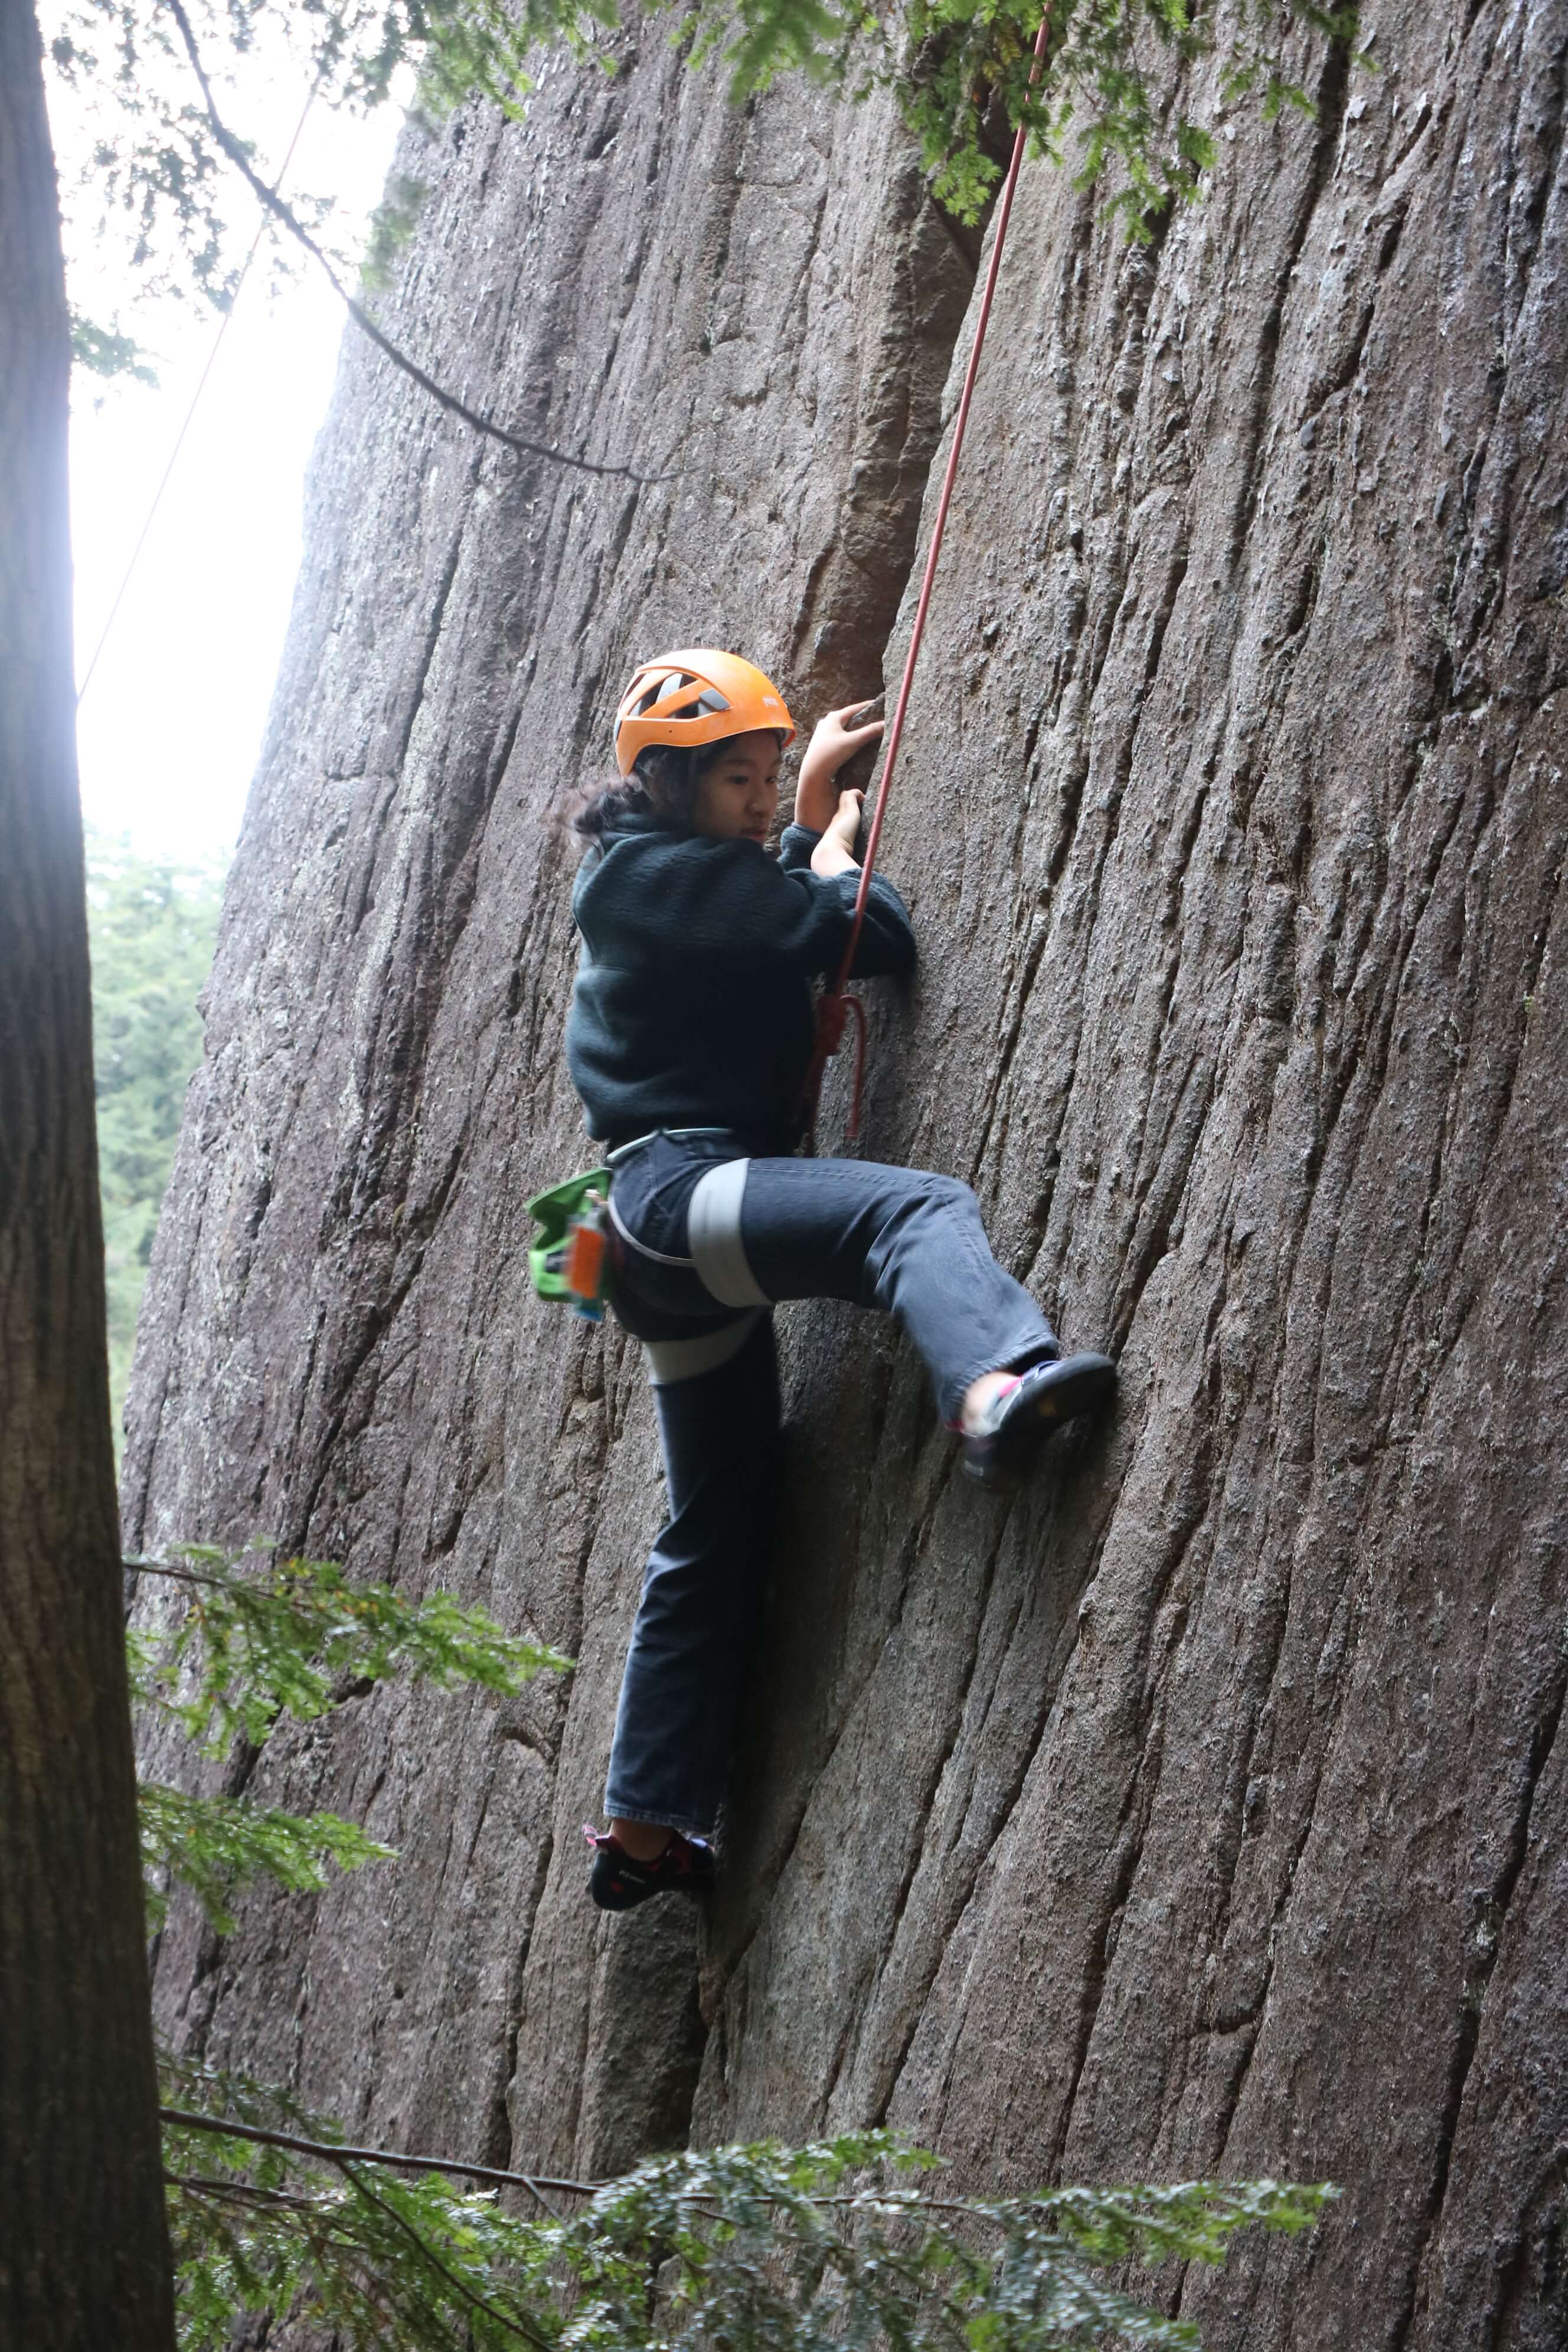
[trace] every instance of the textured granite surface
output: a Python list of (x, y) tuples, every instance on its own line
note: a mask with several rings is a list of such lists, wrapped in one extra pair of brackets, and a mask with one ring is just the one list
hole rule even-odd
[(485, 448), (354, 346), (316, 461), (294, 626), (235, 875), (133, 1382), (124, 1490), (132, 1543), (268, 1532), (416, 1590), (441, 1581), (577, 1655), (578, 1673), (507, 1705), (382, 1689), (267, 1753), (256, 1791), (359, 1815), (402, 1856), (317, 1898), (251, 1899), (222, 1945), (178, 1914), (158, 1954), (163, 2023), (195, 2047), (288, 2077), (363, 2134), (531, 2165), (604, 2170), (651, 2145), (889, 2120), (943, 2150), (964, 2183), (1226, 2172), (1336, 2178), (1347, 2197), (1318, 2236), (1168, 2284), (1213, 2347), (1561, 2347), (1568, 2338), (1568, 1875), (1564, 1867), (1564, 1159), (1568, 524), (1564, 0), (1373, 6), (1377, 77), (1302, 52), (1321, 100), (1314, 124), (1226, 115), (1211, 195), (1137, 252), (1045, 165), (1026, 172), (886, 855), (923, 940), (913, 992), (877, 992), (868, 1150), (973, 1181), (999, 1249), (1078, 1341), (1121, 1354), (1120, 1412), (1009, 1502), (968, 1488), (897, 1335), (837, 1307), (784, 1311), (792, 1480), (722, 1890), (705, 1922), (669, 1906), (605, 1922), (584, 1905), (579, 1822), (595, 1812), (623, 1640), (661, 1496), (637, 1349), (537, 1307), (526, 1286), (524, 1197), (587, 1158), (561, 1060), (572, 850), (542, 820), (562, 787), (605, 765), (605, 709), (634, 657), (668, 642), (729, 642), (773, 668), (807, 719), (900, 658), (921, 506), (963, 354), (974, 252), (931, 208), (889, 114), (783, 90), (742, 114), (651, 33), (621, 76), (554, 63), (521, 125), (459, 115), (416, 163), (433, 191), (385, 320), (419, 359), (519, 428), (664, 478), (650, 488), (572, 476)]

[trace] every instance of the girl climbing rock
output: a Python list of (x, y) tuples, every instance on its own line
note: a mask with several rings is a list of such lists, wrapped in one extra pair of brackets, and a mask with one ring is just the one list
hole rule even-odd
[[(859, 870), (854, 854), (862, 795), (837, 788), (837, 771), (881, 730), (836, 710), (818, 724), (801, 764), (795, 814), (776, 858), (764, 846), (775, 814), (781, 755), (795, 732), (781, 696), (762, 672), (736, 656), (680, 650), (638, 668), (620, 705), (615, 741), (621, 782), (594, 795), (574, 820), (590, 842), (573, 895), (582, 954), (566, 1036), (570, 1074), (612, 1171), (610, 1304), (619, 1322), (644, 1343), (655, 1389), (670, 1512), (648, 1561), (622, 1685), (605, 1802), (610, 1828), (593, 1832), (592, 1897), (604, 1909), (626, 1909), (667, 1888), (700, 1895), (713, 1877), (710, 1835), (725, 1786), (766, 1575), (780, 1407), (771, 1309), (778, 1301), (828, 1297), (894, 1313), (920, 1351), (970, 1475), (988, 1485), (1012, 1477), (1060, 1423), (1103, 1404), (1116, 1374), (1102, 1354), (1063, 1355), (1039, 1307), (992, 1257), (972, 1191), (949, 1177), (889, 1166), (792, 1156), (802, 1134), (802, 1085), (813, 1048), (813, 981), (834, 971), (847, 942)], [(863, 977), (908, 971), (916, 945), (899, 892), (875, 876), (854, 971)]]

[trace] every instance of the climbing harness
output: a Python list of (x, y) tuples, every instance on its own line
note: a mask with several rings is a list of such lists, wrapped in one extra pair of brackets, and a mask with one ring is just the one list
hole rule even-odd
[(542, 1300), (571, 1303), (574, 1312), (595, 1324), (603, 1319), (610, 1268), (608, 1216), (611, 1169), (603, 1166), (570, 1179), (528, 1201), (528, 1213), (540, 1228), (529, 1251), (529, 1271), (533, 1288)]
[[(731, 1130), (710, 1124), (648, 1130), (609, 1151), (605, 1164), (571, 1178), (529, 1200), (527, 1211), (540, 1229), (529, 1248), (529, 1275), (537, 1296), (551, 1303), (570, 1303), (576, 1313), (594, 1322), (602, 1321), (615, 1265), (625, 1244), (640, 1248), (611, 1208), (610, 1196), (616, 1169), (662, 1135), (678, 1141), (727, 1135)], [(749, 1160), (736, 1158), (713, 1166), (697, 1184), (690, 1207), (691, 1265), (717, 1303), (752, 1309), (769, 1305), (751, 1276), (740, 1241), (740, 1208)], [(740, 1332), (732, 1339), (730, 1328), (690, 1341), (662, 1343), (649, 1351), (668, 1360), (668, 1378), (679, 1379), (727, 1360), (745, 1338), (754, 1314), (739, 1317)]]
[[(838, 1052), (847, 1014), (852, 1011), (857, 1024), (857, 1057), (847, 1135), (852, 1142), (859, 1137), (866, 1046), (866, 1016), (860, 1001), (848, 993), (847, 984), (860, 939), (880, 835), (926, 622), (1016, 191), (1027, 138), (1026, 125), (1018, 126), (1000, 201), (981, 308), (967, 366), (913, 626), (868, 837), (848, 938), (835, 980), (818, 1000), (814, 1049), (802, 1090), (802, 1110), (813, 1135), (826, 1063)], [(1037, 34), (1028, 88), (1032, 91), (1039, 79), (1049, 36), (1051, 15), (1047, 7)]]

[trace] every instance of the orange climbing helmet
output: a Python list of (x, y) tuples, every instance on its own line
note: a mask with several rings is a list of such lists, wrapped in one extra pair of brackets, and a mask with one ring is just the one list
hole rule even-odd
[(638, 667), (620, 703), (616, 726), (616, 757), (620, 774), (629, 776), (641, 751), (652, 744), (693, 749), (761, 729), (777, 731), (785, 746), (794, 739), (795, 729), (779, 691), (762, 671), (742, 657), (715, 648), (689, 648), (668, 653)]

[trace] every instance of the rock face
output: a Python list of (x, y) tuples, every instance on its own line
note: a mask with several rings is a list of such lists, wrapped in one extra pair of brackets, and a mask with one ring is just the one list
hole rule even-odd
[(223, 1946), (176, 1924), (158, 1956), (164, 2025), (193, 2045), (289, 2079), (363, 2132), (532, 2166), (605, 2169), (653, 2145), (888, 2120), (943, 2150), (966, 2183), (1265, 2171), (1342, 2181), (1346, 2200), (1310, 2245), (1267, 2248), (1180, 2292), (1213, 2346), (1548, 2347), (1568, 2342), (1568, 1907), (1564, 1635), (1568, 735), (1568, 197), (1565, 0), (1377, 8), (1375, 78), (1303, 51), (1321, 104), (1311, 125), (1227, 116), (1211, 196), (1138, 252), (1047, 167), (1026, 172), (885, 857), (913, 903), (924, 962), (910, 998), (877, 1002), (868, 1150), (972, 1181), (999, 1248), (1077, 1343), (1112, 1343), (1125, 1370), (1119, 1414), (1009, 1503), (966, 1489), (897, 1335), (835, 1307), (784, 1313), (792, 1465), (771, 1624), (713, 1911), (597, 1919), (583, 1900), (578, 1822), (595, 1813), (623, 1642), (661, 1495), (638, 1350), (534, 1306), (524, 1279), (525, 1196), (586, 1158), (559, 1049), (571, 971), (570, 846), (542, 821), (559, 788), (604, 764), (606, 707), (637, 653), (707, 638), (753, 653), (806, 714), (869, 688), (904, 645), (900, 620), (975, 257), (931, 208), (890, 115), (788, 92), (739, 113), (653, 35), (617, 79), (553, 64), (523, 125), (459, 116), (421, 165), (434, 190), (386, 323), (426, 365), (512, 425), (658, 480), (572, 476), (482, 446), (353, 345), (312, 478), (308, 560), (209, 994), (206, 1045), (159, 1243), (129, 1418), (127, 1534), (137, 1544), (269, 1533), (416, 1590), (440, 1581), (576, 1655), (578, 1673), (505, 1706), (382, 1689), (268, 1756), (267, 1793), (359, 1815), (402, 1856), (313, 1900), (252, 1901)]

